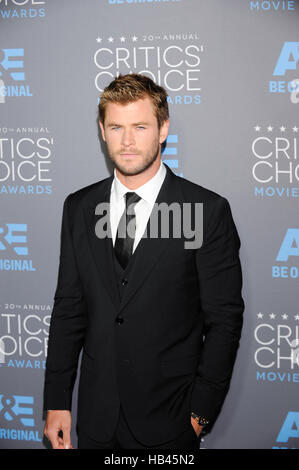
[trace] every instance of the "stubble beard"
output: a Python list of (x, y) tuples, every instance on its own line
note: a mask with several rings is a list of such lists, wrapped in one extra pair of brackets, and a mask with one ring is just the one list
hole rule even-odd
[(156, 160), (159, 154), (160, 150), (160, 145), (158, 142), (155, 152), (150, 154), (147, 154), (144, 159), (138, 163), (138, 162), (130, 168), (126, 168), (126, 166), (119, 163), (119, 162), (115, 156), (115, 154), (110, 154), (110, 158), (114, 164), (116, 168), (122, 175), (126, 176), (130, 176), (137, 175), (147, 170)]

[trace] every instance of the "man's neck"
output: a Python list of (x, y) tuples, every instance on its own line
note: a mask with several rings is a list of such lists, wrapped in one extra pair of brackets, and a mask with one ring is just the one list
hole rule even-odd
[(159, 155), (152, 165), (140, 174), (127, 176), (122, 174), (115, 168), (116, 175), (120, 182), (129, 189), (134, 190), (138, 188), (146, 183), (155, 176), (159, 169), (161, 164), (161, 155)]

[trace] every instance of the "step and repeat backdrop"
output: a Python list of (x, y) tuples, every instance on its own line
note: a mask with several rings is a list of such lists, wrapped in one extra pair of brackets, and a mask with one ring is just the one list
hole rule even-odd
[[(241, 241), (240, 255), (243, 273), (243, 294), (246, 307), (241, 341), (230, 389), (219, 417), (211, 432), (202, 440), (201, 448), (214, 449), (286, 449), (299, 448), (299, 220), (298, 216), (299, 178), (299, 1), (190, 0), (0, 0), (0, 384), (0, 448), (42, 449), (49, 447), (43, 436), (44, 418), (42, 408), (43, 385), (49, 326), (58, 271), (62, 206), (67, 194), (109, 176), (112, 170), (99, 135), (97, 107), (101, 91), (117, 74), (134, 72), (146, 74), (165, 87), (169, 95), (171, 127), (162, 159), (176, 174), (217, 192), (229, 200)], [(76, 413), (77, 382), (72, 407)], [(76, 446), (75, 419), (72, 442)]]

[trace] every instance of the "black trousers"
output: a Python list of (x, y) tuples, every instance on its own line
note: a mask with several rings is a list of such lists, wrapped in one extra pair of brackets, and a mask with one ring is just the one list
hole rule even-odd
[(99, 442), (95, 441), (78, 429), (78, 449), (166, 449), (189, 450), (194, 451), (199, 450), (200, 444), (200, 439), (197, 435), (191, 423), (191, 417), (190, 420), (190, 427), (182, 433), (174, 440), (172, 440), (157, 446), (146, 447), (143, 444), (136, 440), (129, 427), (122, 409), (121, 406), (118, 421), (118, 423), (113, 437), (110, 441), (104, 442)]

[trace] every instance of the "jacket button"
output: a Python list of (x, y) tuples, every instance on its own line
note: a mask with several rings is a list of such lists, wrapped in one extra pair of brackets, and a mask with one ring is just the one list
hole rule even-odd
[(123, 317), (119, 316), (117, 317), (116, 317), (115, 321), (118, 325), (122, 324), (124, 320)]
[(125, 277), (123, 280), (122, 278), (121, 284), (124, 286), (128, 284), (128, 281)]

